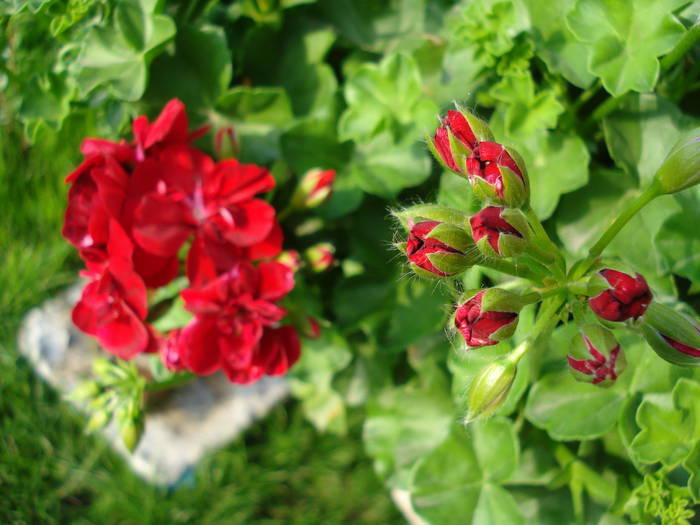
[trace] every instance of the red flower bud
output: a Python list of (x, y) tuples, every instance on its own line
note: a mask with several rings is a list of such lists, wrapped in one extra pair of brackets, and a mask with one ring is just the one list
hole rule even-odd
[(652, 294), (643, 276), (637, 273), (635, 277), (612, 269), (604, 269), (598, 273), (608, 282), (611, 287), (589, 300), (590, 308), (600, 317), (609, 321), (621, 322), (631, 318), (635, 319), (644, 314), (652, 299)]
[[(467, 246), (465, 239), (461, 239), (457, 234), (460, 230), (463, 237), (467, 238), (466, 233), (454, 226), (437, 221), (424, 221), (412, 225), (409, 234), (406, 244), (406, 252), (409, 262), (421, 269), (438, 276), (450, 276), (457, 272), (448, 272), (446, 268), (438, 268), (430, 256), (438, 255), (456, 255), (463, 260), (464, 250)], [(443, 235), (439, 235), (438, 226), (444, 230)], [(448, 236), (452, 239), (452, 243), (446, 242)]]
[(626, 363), (619, 344), (612, 333), (604, 327), (597, 325), (588, 325), (583, 327), (571, 346), (573, 355), (567, 355), (568, 362), (575, 379), (606, 387), (611, 386), (624, 370)]
[(479, 198), (487, 201), (512, 207), (519, 207), (529, 199), (529, 187), (524, 162), (515, 151), (496, 142), (484, 141), (479, 143), (466, 162), (468, 176)]
[(492, 140), (493, 136), (485, 123), (473, 115), (463, 110), (458, 111), (450, 110), (442, 121), (433, 138), (427, 141), (435, 157), (448, 168), (462, 175), (466, 175), (466, 159), (478, 145), (480, 140)]
[[(479, 249), (488, 256), (511, 256), (519, 254), (524, 250), (526, 243), (522, 230), (526, 230), (526, 222), (524, 218), (511, 217), (511, 221), (517, 223), (517, 227), (506, 219), (509, 217), (504, 217), (506, 209), (502, 207), (491, 206), (483, 209), (469, 219), (473, 239)], [(511, 212), (519, 213), (516, 209)], [(480, 243), (480, 239), (486, 239)]]
[(455, 325), (468, 345), (474, 347), (488, 346), (497, 344), (500, 340), (511, 336), (517, 323), (518, 312), (487, 310), (489, 300), (484, 305), (485, 293), (491, 295), (497, 292), (499, 296), (504, 294), (513, 295), (503, 290), (491, 289), (479, 292), (457, 308), (454, 321)]
[(291, 199), (290, 206), (294, 209), (313, 208), (318, 206), (330, 198), (332, 192), (336, 174), (335, 170), (329, 170), (313, 169), (304, 174), (298, 184)]
[(642, 320), (642, 332), (645, 338), (654, 351), (663, 359), (671, 363), (681, 366), (700, 366), (700, 325), (697, 320), (689, 318), (666, 305), (655, 301), (649, 307)]
[(318, 273), (326, 271), (332, 266), (335, 261), (334, 252), (335, 254), (335, 247), (329, 243), (319, 243), (313, 246), (312, 246), (305, 251), (305, 255), (312, 270)]

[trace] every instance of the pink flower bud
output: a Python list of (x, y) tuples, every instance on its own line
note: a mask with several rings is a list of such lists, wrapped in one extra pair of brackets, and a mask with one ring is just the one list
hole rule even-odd
[(315, 169), (307, 172), (301, 179), (292, 199), (296, 207), (315, 208), (330, 198), (336, 174), (334, 170), (325, 170)]
[[(469, 219), (473, 239), (479, 249), (487, 256), (512, 256), (520, 253), (526, 248), (526, 241), (522, 232), (526, 230), (526, 221), (524, 217), (512, 217), (510, 223), (506, 216), (506, 209), (502, 207), (491, 206), (483, 209)], [(520, 214), (518, 210), (513, 209), (509, 211)], [(517, 227), (512, 223), (517, 223)]]
[(585, 325), (574, 340), (571, 346), (573, 355), (568, 355), (567, 357), (571, 372), (578, 381), (587, 382), (604, 387), (611, 386), (624, 370), (626, 363), (619, 344), (610, 330), (598, 325)]
[(169, 333), (161, 349), (161, 359), (166, 368), (172, 371), (182, 371), (185, 367), (181, 359), (181, 343), (180, 339), (181, 329), (176, 329)]
[(319, 243), (305, 250), (305, 255), (311, 268), (315, 272), (320, 273), (329, 269), (335, 261), (334, 252), (335, 254), (335, 247), (329, 243)]
[(638, 273), (633, 277), (625, 273), (610, 269), (605, 269), (599, 272), (600, 276), (606, 280), (610, 287), (589, 300), (589, 305), (596, 314), (605, 320), (619, 322), (632, 318), (636, 319), (644, 314), (652, 299), (652, 294), (643, 276)]
[(294, 272), (298, 271), (302, 264), (300, 254), (295, 250), (286, 250), (281, 252), (276, 259), (276, 261), (282, 264)]
[(218, 130), (215, 134), (215, 139), (214, 148), (217, 159), (221, 160), (231, 158), (237, 158), (240, 150), (240, 145), (237, 137), (234, 128), (229, 125)]
[[(468, 345), (474, 347), (491, 346), (512, 335), (515, 329), (520, 308), (518, 301), (518, 296), (504, 290), (492, 288), (491, 289), (479, 291), (456, 309), (454, 323)], [(505, 306), (506, 302), (512, 302), (513, 305)]]

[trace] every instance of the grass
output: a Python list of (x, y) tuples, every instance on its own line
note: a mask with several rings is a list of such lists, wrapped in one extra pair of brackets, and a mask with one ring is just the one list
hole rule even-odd
[(100, 437), (84, 435), (82, 417), (58, 399), (57, 394), (34, 375), (27, 362), (16, 351), (15, 334), (24, 313), (74, 280), (79, 261), (59, 234), (66, 190), (61, 179), (79, 161), (78, 142), (89, 126), (78, 117), (71, 117), (63, 128), (71, 132), (43, 132), (31, 149), (22, 142), (20, 129), (4, 128), (0, 152), (0, 253), (3, 259), (0, 268), (0, 524), (212, 524), (403, 523), (362, 450), (359, 413), (351, 414), (351, 432), (345, 437), (318, 434), (303, 418), (299, 406), (291, 401), (273, 410), (269, 416), (236, 441), (205, 458), (193, 474), (192, 479), (173, 489), (151, 486), (133, 474), (121, 458), (114, 454)]

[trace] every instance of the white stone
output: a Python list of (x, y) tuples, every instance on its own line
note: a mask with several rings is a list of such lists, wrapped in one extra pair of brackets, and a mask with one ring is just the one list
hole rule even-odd
[[(110, 444), (124, 456), (134, 471), (153, 483), (174, 484), (194, 466), (207, 451), (220, 447), (233, 439), (288, 395), (288, 387), (286, 379), (267, 377), (251, 385), (235, 385), (230, 383), (222, 373), (197, 379), (178, 388), (153, 410), (148, 412), (143, 436), (136, 450), (131, 454), (123, 446), (115, 425), (111, 424), (102, 431)], [(18, 337), (20, 351), (32, 362), (38, 374), (60, 392), (62, 397), (75, 404), (68, 396), (80, 383), (91, 375), (92, 362), (97, 357), (106, 355), (98, 346), (94, 339), (80, 332), (71, 322), (71, 310), (80, 295), (81, 286), (77, 285), (30, 311), (23, 322)]]

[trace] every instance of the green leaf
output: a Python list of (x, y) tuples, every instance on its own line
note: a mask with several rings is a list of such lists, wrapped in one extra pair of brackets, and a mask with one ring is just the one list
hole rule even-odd
[(526, 407), (526, 417), (535, 425), (546, 430), (554, 440), (576, 440), (593, 439), (603, 435), (612, 429), (618, 418), (626, 396), (619, 386), (603, 389), (590, 384), (575, 381), (568, 372), (560, 372), (546, 375), (534, 384), (529, 394)]
[(446, 206), (471, 214), (478, 212), (481, 208), (481, 204), (474, 196), (469, 182), (465, 177), (459, 176), (452, 172), (443, 171), (440, 177), (440, 184), (436, 203)]
[(431, 523), (449, 524), (490, 523), (524, 523), (524, 519), (511, 495), (494, 481), (505, 481), (514, 473), (518, 462), (518, 444), (510, 421), (503, 418), (493, 418), (470, 425), (467, 432), (455, 425), (446, 441), (423, 458), (414, 469), (411, 487), (411, 501), (416, 512)]
[(511, 138), (503, 135), (504, 143), (514, 146), (525, 160), (530, 180), (531, 192), (531, 206), (541, 220), (547, 219), (556, 209), (561, 195), (580, 188), (588, 182), (588, 165), (590, 157), (587, 149), (583, 141), (579, 136), (558, 131), (550, 131), (540, 130), (523, 138)]
[[(340, 326), (354, 324), (366, 317), (381, 310), (390, 298), (392, 289), (385, 279), (378, 280), (368, 276), (358, 276), (341, 281), (335, 289), (334, 296), (334, 307)], [(357, 308), (357, 304), (362, 304), (363, 308)]]
[(333, 388), (332, 381), (336, 373), (349, 365), (352, 355), (345, 340), (335, 331), (329, 328), (324, 328), (320, 338), (313, 340), (305, 340), (300, 361), (291, 369), (289, 382), (291, 390), (294, 396), (302, 400), (302, 407), (307, 418), (320, 430), (342, 434), (346, 433), (346, 420), (345, 405), (339, 393)]
[(655, 244), (664, 261), (666, 267), (670, 271), (689, 279), (696, 287), (700, 282), (700, 238), (697, 234), (697, 226), (700, 222), (700, 187), (695, 187), (675, 195), (675, 199), (682, 209), (669, 217), (664, 223), (657, 235)]
[(579, 42), (565, 23), (566, 14), (573, 8), (575, 0), (560, 0), (556, 2), (543, 2), (536, 0), (523, 0), (529, 12), (532, 27), (532, 36), (537, 48), (537, 53), (546, 63), (549, 69), (560, 72), (568, 81), (582, 88), (588, 87), (595, 78), (587, 69), (589, 49), (586, 45)]
[(431, 383), (421, 384), (417, 378), (407, 385), (383, 390), (368, 406), (368, 414), (363, 431), (363, 438), (367, 452), (373, 458), (377, 473), (392, 487), (407, 488), (409, 470), (417, 460), (442, 442), (447, 437), (450, 425), (454, 418), (453, 406), (447, 392), (444, 376), (437, 375)]
[(601, 78), (605, 89), (614, 96), (619, 96), (630, 90), (644, 92), (653, 90), (659, 74), (660, 67), (657, 58), (671, 50), (684, 34), (683, 25), (673, 16), (672, 12), (687, 2), (683, 0), (579, 0), (566, 18), (567, 24), (574, 35), (589, 46), (590, 54), (588, 63), (590, 72)]
[(189, 112), (211, 110), (218, 99), (227, 89), (232, 77), (231, 54), (222, 28), (210, 26), (184, 26), (179, 28), (175, 41), (175, 54), (164, 53), (153, 62), (147, 97), (154, 99), (159, 103), (174, 97), (182, 99), (187, 106)]
[(700, 383), (682, 377), (676, 384), (671, 394), (647, 394), (637, 411), (636, 420), (641, 430), (630, 443), (631, 450), (640, 461), (647, 463), (654, 463), (658, 461), (669, 467), (675, 466), (682, 461), (693, 451), (693, 447), (700, 437), (700, 406), (697, 402), (700, 391)]
[(444, 324), (448, 315), (446, 306), (450, 303), (450, 295), (445, 287), (436, 287), (433, 282), (417, 280), (405, 280), (398, 284), (396, 303), (386, 326), (386, 333), (382, 340), (382, 346), (387, 350), (404, 348), (422, 337), (439, 330)]
[(347, 174), (359, 188), (366, 192), (385, 198), (392, 198), (405, 188), (417, 185), (426, 180), (430, 173), (431, 164), (424, 144), (418, 141), (418, 137), (409, 135), (402, 141), (396, 144), (390, 132), (386, 132), (357, 144), (355, 154)]
[(699, 439), (683, 463), (684, 468), (689, 472), (690, 476), (688, 483), (688, 487), (695, 502), (700, 502), (700, 441)]
[(284, 129), (291, 124), (293, 118), (289, 100), (285, 91), (281, 88), (256, 88), (238, 87), (230, 90), (219, 99), (216, 104), (216, 114), (210, 115), (216, 126), (233, 125), (241, 144), (241, 161), (246, 162), (255, 162), (261, 164), (269, 163), (280, 157), (279, 138)]
[(169, 16), (160, 13), (163, 7), (153, 0), (122, 0), (116, 6), (112, 25), (104, 25), (93, 27), (85, 40), (76, 64), (78, 84), (83, 96), (99, 86), (107, 87), (117, 98), (133, 101), (141, 97), (146, 87), (149, 63), (175, 34), (175, 25)]
[(675, 104), (654, 94), (643, 94), (629, 93), (617, 109), (604, 119), (603, 126), (607, 148), (610, 154), (619, 166), (638, 176), (644, 186), (649, 183), (667, 155), (684, 130), (692, 128), (695, 122), (682, 114)]

